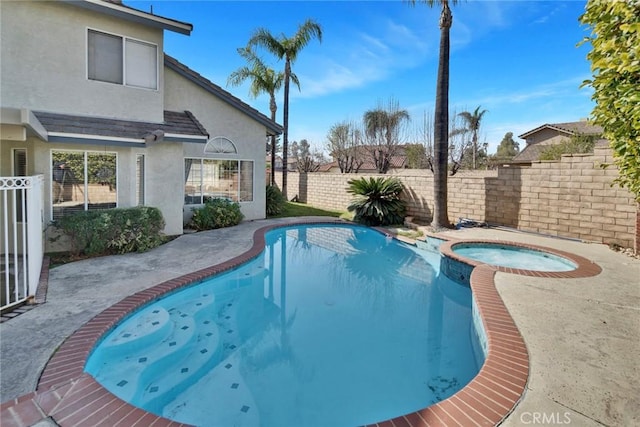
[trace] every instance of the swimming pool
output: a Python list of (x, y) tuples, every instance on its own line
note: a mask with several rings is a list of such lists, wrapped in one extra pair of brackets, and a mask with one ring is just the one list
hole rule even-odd
[(258, 257), (240, 267), (174, 293), (132, 314), (100, 341), (84, 368), (116, 396), (152, 412), (178, 421), (198, 425), (363, 425), (417, 410), (453, 395), (477, 374), (484, 358), (478, 350), (471, 312), (471, 291), (439, 274), (439, 254), (419, 251), (368, 228), (342, 225), (281, 227), (266, 234), (266, 248)]

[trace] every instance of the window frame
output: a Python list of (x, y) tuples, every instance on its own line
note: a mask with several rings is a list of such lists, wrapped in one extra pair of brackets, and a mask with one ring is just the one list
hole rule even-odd
[(84, 197), (83, 210), (84, 212), (88, 211), (88, 172), (87, 163), (89, 154), (99, 154), (97, 155), (111, 154), (115, 156), (115, 164), (116, 168), (115, 173), (115, 183), (116, 187), (115, 196), (115, 208), (119, 208), (119, 171), (120, 167), (119, 162), (119, 153), (115, 151), (104, 151), (80, 149), (62, 149), (53, 148), (49, 150), (48, 181), (49, 179), (49, 200), (50, 220), (54, 221), (54, 207), (53, 198), (54, 194), (53, 189), (53, 180), (52, 176), (53, 170), (53, 152), (82, 153), (84, 162), (83, 191)]
[[(86, 27), (85, 36), (85, 76), (88, 81), (112, 85), (117, 85), (125, 87), (158, 92), (159, 91), (160, 85), (160, 80), (159, 45), (149, 41), (123, 35), (90, 27)], [(101, 33), (103, 34), (120, 38), (122, 43), (122, 83), (116, 83), (102, 80), (92, 79), (89, 76), (89, 33), (92, 32)], [(148, 45), (154, 46), (156, 51), (155, 60), (155, 88), (150, 88), (127, 84), (127, 60), (126, 58), (127, 40)]]
[[(203, 197), (204, 197), (202, 189), (204, 184), (204, 174), (202, 173), (202, 169), (205, 160), (224, 162), (232, 161), (237, 163), (238, 188), (236, 193), (237, 201), (234, 201), (240, 204), (249, 203), (255, 203), (255, 185), (256, 181), (255, 179), (256, 163), (255, 159), (243, 159), (245, 158), (237, 159), (219, 158), (197, 157), (184, 156), (183, 161), (183, 176), (185, 176), (186, 172), (185, 166), (186, 160), (192, 160), (193, 162), (198, 161), (201, 167), (201, 171), (199, 187), (200, 199), (200, 203), (196, 203), (188, 204), (184, 201), (184, 206), (197, 206), (203, 204)], [(242, 186), (241, 181), (241, 162), (252, 162), (251, 189), (252, 199), (243, 201), (241, 198), (241, 190)], [(185, 190), (188, 176), (186, 176), (183, 186), (183, 202), (187, 194)]]

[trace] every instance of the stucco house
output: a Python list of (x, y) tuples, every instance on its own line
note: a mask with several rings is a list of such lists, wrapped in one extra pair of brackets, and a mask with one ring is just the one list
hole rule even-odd
[(525, 148), (517, 155), (513, 159), (510, 163), (525, 164), (538, 160), (542, 151), (550, 145), (557, 144), (570, 139), (572, 136), (581, 135), (591, 135), (600, 136), (602, 133), (602, 127), (594, 125), (585, 120), (574, 122), (544, 124), (523, 134), (518, 136), (526, 142)]
[(116, 0), (84, 0), (78, 1), (0, 1), (0, 53), (2, 57), (0, 73), (0, 176), (43, 175), (44, 223), (79, 210), (146, 205), (160, 208), (166, 221), (165, 234), (182, 234), (185, 218), (206, 196), (223, 197), (238, 202), (246, 219), (265, 218), (265, 137), (282, 133), (281, 126), (163, 51), (163, 35), (166, 30), (189, 36), (193, 28), (191, 24), (134, 9)]

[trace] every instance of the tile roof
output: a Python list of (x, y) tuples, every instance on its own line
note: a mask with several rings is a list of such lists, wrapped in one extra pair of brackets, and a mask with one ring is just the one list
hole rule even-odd
[(519, 138), (525, 139), (532, 134), (536, 133), (546, 128), (552, 129), (569, 135), (580, 134), (592, 135), (593, 134), (600, 134), (604, 131), (600, 126), (594, 125), (587, 121), (579, 121), (575, 122), (569, 122), (549, 124), (544, 124), (519, 136)]
[(273, 134), (278, 135), (283, 132), (282, 126), (275, 122), (265, 115), (242, 101), (238, 98), (179, 61), (165, 53), (164, 56), (164, 65), (206, 90), (210, 93), (262, 124), (270, 131), (269, 135)]
[(164, 123), (144, 122), (87, 116), (72, 115), (33, 111), (34, 114), (48, 133), (57, 133), (83, 135), (88, 137), (95, 136), (116, 138), (141, 139), (157, 131), (161, 131), (167, 134), (175, 134), (187, 137), (202, 139), (209, 136), (206, 130), (199, 122), (192, 113), (186, 111), (180, 112), (164, 111)]

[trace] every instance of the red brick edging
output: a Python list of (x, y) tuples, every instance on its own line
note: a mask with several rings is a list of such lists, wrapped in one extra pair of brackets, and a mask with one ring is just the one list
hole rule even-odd
[[(0, 423), (3, 427), (31, 425), (44, 418), (51, 417), (62, 427), (81, 426), (152, 426), (159, 427), (184, 425), (152, 414), (135, 407), (113, 395), (83, 371), (86, 360), (98, 340), (133, 310), (181, 287), (199, 282), (211, 276), (236, 267), (258, 256), (265, 248), (265, 232), (291, 224), (277, 224), (260, 228), (254, 233), (252, 249), (228, 261), (163, 283), (127, 297), (97, 315), (68, 338), (49, 360), (40, 378), (36, 391), (0, 405)], [(549, 252), (571, 259), (579, 266), (572, 272), (554, 273), (535, 272), (482, 265), (478, 265), (473, 271), (470, 279), (474, 300), (484, 327), (488, 344), (488, 353), (484, 364), (477, 376), (465, 387), (450, 398), (421, 410), (373, 425), (388, 427), (403, 426), (496, 425), (510, 413), (522, 396), (528, 378), (529, 364), (527, 349), (518, 330), (495, 288), (494, 277), (497, 271), (541, 277), (587, 277), (600, 273), (600, 267), (584, 258), (569, 253), (528, 245), (516, 245)], [(442, 253), (459, 259), (449, 248), (454, 242), (445, 242), (441, 247)], [(343, 221), (307, 221), (294, 224), (340, 223)]]

